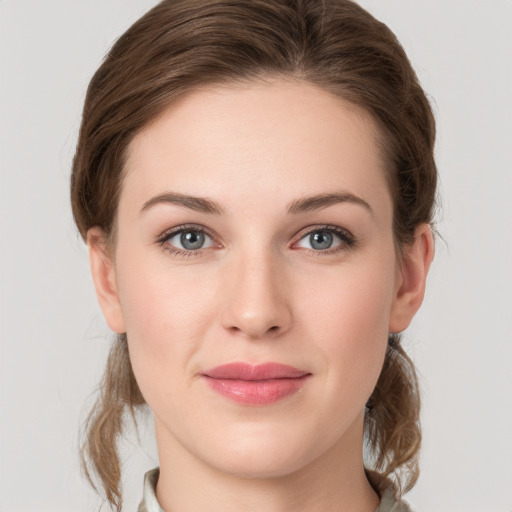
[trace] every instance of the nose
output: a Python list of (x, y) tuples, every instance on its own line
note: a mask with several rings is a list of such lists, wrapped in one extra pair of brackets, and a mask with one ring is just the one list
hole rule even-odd
[(289, 303), (287, 299), (287, 287), (284, 274), (279, 264), (271, 255), (254, 257), (245, 257), (241, 254), (225, 273), (225, 289), (230, 290), (222, 312), (222, 326), (233, 334), (239, 334), (251, 339), (275, 338), (289, 330), (292, 320), (292, 315)]

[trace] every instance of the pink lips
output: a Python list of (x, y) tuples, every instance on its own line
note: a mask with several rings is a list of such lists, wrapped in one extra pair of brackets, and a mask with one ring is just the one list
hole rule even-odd
[(264, 405), (273, 403), (298, 391), (304, 384), (306, 380), (312, 374), (290, 366), (274, 363), (269, 363), (258, 365), (253, 365), (238, 362), (219, 366), (203, 372), (202, 376), (206, 381), (210, 388), (222, 395), (236, 402), (248, 405)]

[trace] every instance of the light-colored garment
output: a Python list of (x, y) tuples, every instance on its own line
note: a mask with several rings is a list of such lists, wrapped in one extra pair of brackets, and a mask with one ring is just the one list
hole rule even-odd
[[(144, 486), (143, 499), (138, 508), (138, 512), (165, 512), (158, 503), (156, 496), (156, 485), (159, 475), (159, 467), (147, 472), (144, 479)], [(384, 479), (380, 479), (378, 491), (381, 497), (380, 503), (375, 512), (411, 512), (411, 510), (405, 502), (396, 499), (392, 484)]]
[(159, 474), (159, 467), (149, 471), (145, 474), (144, 481), (143, 497), (142, 501), (139, 505), (137, 512), (165, 512), (160, 506), (157, 500), (156, 495), (156, 484), (158, 480)]

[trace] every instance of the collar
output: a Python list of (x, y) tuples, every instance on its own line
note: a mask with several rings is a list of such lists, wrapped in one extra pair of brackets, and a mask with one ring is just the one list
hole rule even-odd
[(156, 496), (156, 485), (158, 480), (159, 474), (159, 468), (157, 467), (147, 472), (144, 477), (143, 497), (142, 501), (139, 505), (137, 512), (165, 512), (161, 507), (158, 502)]
[[(372, 485), (381, 498), (381, 500), (375, 512), (412, 512), (407, 504), (396, 497), (396, 492), (392, 482), (375, 472), (367, 471), (367, 475)], [(159, 475), (159, 468), (157, 467), (145, 473), (144, 482), (143, 499), (136, 512), (165, 512), (158, 503), (156, 496), (156, 486)]]

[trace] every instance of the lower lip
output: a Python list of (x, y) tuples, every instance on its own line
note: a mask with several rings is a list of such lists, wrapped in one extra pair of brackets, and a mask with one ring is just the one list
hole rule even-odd
[(216, 392), (238, 403), (249, 405), (265, 405), (274, 403), (291, 395), (299, 391), (303, 386), (309, 375), (296, 378), (283, 378), (263, 380), (255, 380), (221, 379), (204, 376), (209, 387)]

